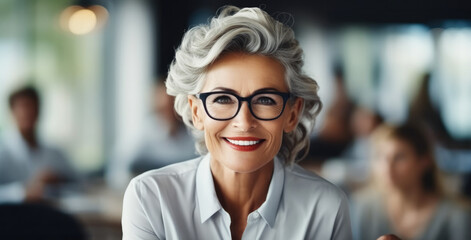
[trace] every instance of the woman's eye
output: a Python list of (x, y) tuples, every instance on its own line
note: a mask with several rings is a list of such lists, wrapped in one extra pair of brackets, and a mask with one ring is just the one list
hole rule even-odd
[(276, 105), (276, 101), (269, 97), (260, 97), (256, 99), (254, 103), (256, 104), (267, 105)]
[(234, 102), (231, 97), (227, 96), (220, 96), (216, 97), (213, 101), (214, 103), (223, 104), (230, 104)]

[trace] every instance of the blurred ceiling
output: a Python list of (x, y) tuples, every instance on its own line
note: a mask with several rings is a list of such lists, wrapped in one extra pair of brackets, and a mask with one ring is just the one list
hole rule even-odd
[[(444, 19), (471, 19), (471, 1), (467, 0), (366, 0), (288, 0), (282, 1), (278, 0), (272, 1), (234, 0), (229, 1), (223, 0), (194, 0), (189, 2), (188, 6), (194, 9), (200, 6), (207, 6), (215, 9), (228, 4), (235, 5), (240, 7), (251, 6), (263, 6), (269, 12), (276, 12), (285, 11), (293, 13), (298, 13), (315, 15), (330, 22), (426, 22)], [(162, 1), (163, 4), (173, 4), (183, 6), (176, 1)]]
[(439, 25), (445, 20), (471, 20), (471, 0), (385, 0), (381, 1), (375, 0), (290, 0), (281, 1), (279, 0), (271, 1), (233, 0), (161, 0), (156, 2), (150, 1), (154, 6), (156, 19), (159, 24), (160, 39), (159, 44), (159, 75), (165, 74), (169, 64), (174, 55), (174, 49), (178, 46), (184, 32), (188, 27), (190, 16), (197, 9), (205, 8), (213, 13), (223, 5), (234, 5), (240, 7), (261, 7), (271, 14), (286, 12), (293, 14), (295, 19), (312, 19), (325, 24), (336, 25), (355, 23), (373, 24), (404, 23), (423, 23), (432, 26)]

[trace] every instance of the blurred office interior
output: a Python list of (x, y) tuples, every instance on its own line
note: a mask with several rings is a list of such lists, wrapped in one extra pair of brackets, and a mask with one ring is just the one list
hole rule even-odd
[[(296, 0), (288, 1), (251, 1), (245, 0), (223, 1), (201, 0), (162, 1), (142, 0), (0, 0), (0, 134), (14, 126), (8, 107), (8, 95), (14, 88), (26, 84), (33, 84), (40, 90), (42, 98), (39, 134), (47, 141), (62, 149), (83, 177), (83, 185), (73, 190), (88, 197), (79, 197), (75, 194), (63, 195), (61, 206), (67, 211), (80, 215), (88, 222), (93, 239), (119, 239), (120, 200), (125, 186), (115, 186), (119, 179), (107, 179), (106, 175), (111, 166), (120, 164), (115, 156), (134, 146), (147, 126), (143, 124), (152, 113), (154, 85), (157, 80), (164, 75), (185, 30), (192, 26), (206, 22), (221, 6), (229, 4), (241, 7), (260, 6), (284, 23), (292, 26), (305, 52), (305, 71), (318, 81), (324, 108), (316, 123), (313, 139), (323, 129), (328, 109), (333, 106), (338, 92), (334, 80), (341, 71), (346, 96), (352, 103), (380, 114), (387, 123), (402, 123), (409, 118), (414, 101), (425, 81), (429, 81), (425, 89), (442, 125), (438, 138), (442, 159), (439, 166), (452, 176), (450, 183), (455, 190), (462, 193), (471, 171), (471, 17), (471, 4), (461, 0), (403, 1), (319, 1)], [(343, 169), (334, 167), (334, 172)]]

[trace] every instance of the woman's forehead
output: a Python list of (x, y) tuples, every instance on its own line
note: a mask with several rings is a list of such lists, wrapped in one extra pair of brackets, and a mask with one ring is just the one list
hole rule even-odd
[(210, 91), (215, 88), (222, 87), (232, 89), (237, 92), (244, 91), (253, 91), (264, 88), (272, 88), (284, 92), (289, 90), (285, 80), (285, 71), (283, 66), (275, 59), (261, 55), (252, 55), (240, 53), (231, 53), (225, 55), (212, 64), (205, 75), (205, 83), (203, 89), (206, 91)]

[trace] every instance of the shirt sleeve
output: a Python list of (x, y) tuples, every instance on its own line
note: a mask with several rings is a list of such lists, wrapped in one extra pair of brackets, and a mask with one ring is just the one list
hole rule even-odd
[(21, 182), (13, 182), (9, 183), (1, 183), (0, 186), (0, 205), (1, 203), (12, 202), (21, 202), (24, 200), (25, 196), (25, 191), (24, 187)]
[(350, 217), (350, 213), (349, 209), (348, 202), (344, 194), (342, 194), (342, 196), (335, 220), (333, 230), (332, 236), (332, 240), (351, 240), (352, 238), (352, 233)]
[(10, 154), (0, 145), (0, 203), (15, 202), (20, 202), (24, 200), (25, 196), (25, 188), (22, 182), (17, 179), (11, 177), (17, 174), (15, 170), (11, 168), (11, 163), (8, 161), (12, 158)]
[[(471, 213), (469, 209), (468, 208), (460, 207), (455, 206), (453, 210), (448, 213), (449, 214), (451, 219), (447, 221), (449, 223), (450, 227), (450, 235), (451, 235), (450, 239), (471, 239), (471, 228), (469, 227), (471, 224)], [(453, 204), (458, 204), (456, 203), (450, 203)]]
[[(122, 222), (123, 240), (133, 240), (137, 239), (142, 240), (157, 240), (159, 239), (153, 229), (149, 218), (144, 206), (145, 196), (142, 192), (142, 184), (138, 179), (133, 179), (126, 190), (124, 197), (123, 203)], [(158, 203), (154, 203), (156, 208), (155, 211), (161, 211), (157, 208), (159, 208)]]
[(47, 152), (48, 156), (47, 154), (48, 159), (45, 168), (51, 170), (57, 175), (63, 178), (64, 180), (69, 181), (77, 181), (81, 178), (80, 177), (78, 173), (70, 161), (70, 160), (63, 152), (56, 149), (52, 149)]

